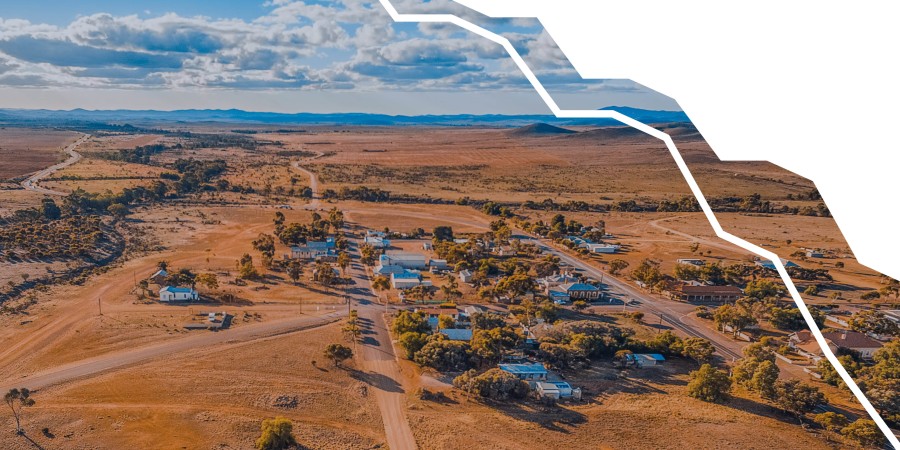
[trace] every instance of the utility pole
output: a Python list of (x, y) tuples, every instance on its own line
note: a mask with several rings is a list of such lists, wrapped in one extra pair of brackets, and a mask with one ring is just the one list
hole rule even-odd
[(101, 297), (98, 297), (98, 311), (100, 316), (102, 316), (103, 315), (102, 310), (101, 301)]

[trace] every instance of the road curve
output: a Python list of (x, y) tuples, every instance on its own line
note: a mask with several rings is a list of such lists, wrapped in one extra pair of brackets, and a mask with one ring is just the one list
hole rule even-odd
[(58, 171), (74, 164), (82, 159), (82, 155), (76, 151), (76, 148), (91, 137), (87, 134), (83, 134), (81, 138), (66, 147), (64, 151), (69, 154), (69, 158), (62, 162), (41, 170), (33, 174), (25, 180), (21, 182), (22, 188), (40, 193), (49, 195), (64, 196), (69, 194), (67, 193), (44, 188), (38, 185), (39, 181), (48, 177)]

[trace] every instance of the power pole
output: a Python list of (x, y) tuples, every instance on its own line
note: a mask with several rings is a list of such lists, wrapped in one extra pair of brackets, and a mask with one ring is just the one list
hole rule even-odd
[(102, 316), (103, 315), (102, 310), (101, 301), (101, 297), (98, 297), (98, 311), (100, 316)]

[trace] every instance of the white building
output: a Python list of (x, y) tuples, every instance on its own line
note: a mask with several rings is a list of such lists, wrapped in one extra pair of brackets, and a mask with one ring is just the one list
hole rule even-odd
[(613, 244), (587, 244), (584, 248), (594, 253), (609, 254), (613, 254), (618, 252), (621, 246)]
[(188, 301), (195, 301), (199, 299), (199, 295), (195, 289), (167, 286), (160, 289), (159, 293), (160, 301), (163, 302)]
[(394, 265), (402, 267), (406, 269), (423, 270), (427, 268), (427, 260), (425, 255), (416, 253), (391, 253), (387, 254), (381, 255), (379, 260), (382, 265)]
[(459, 280), (464, 283), (469, 283), (471, 282), (473, 277), (473, 273), (471, 271), (467, 270), (463, 270), (459, 272)]

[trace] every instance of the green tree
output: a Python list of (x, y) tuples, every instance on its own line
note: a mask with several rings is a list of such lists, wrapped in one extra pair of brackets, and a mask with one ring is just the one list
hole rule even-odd
[(620, 271), (628, 267), (630, 265), (627, 261), (620, 259), (614, 259), (609, 262), (609, 273), (613, 275), (619, 275)]
[(299, 261), (293, 260), (288, 263), (287, 268), (287, 273), (290, 279), (296, 284), (299, 280), (302, 274), (302, 266)]
[(432, 235), (435, 242), (452, 241), (454, 238), (453, 229), (449, 226), (438, 226), (433, 229)]
[(814, 416), (814, 421), (828, 431), (837, 432), (849, 424), (847, 417), (842, 414), (829, 411), (827, 412), (821, 413)]
[(26, 407), (32, 407), (36, 402), (31, 398), (29, 389), (25, 388), (12, 388), (4, 395), (4, 400), (9, 407), (15, 420), (16, 426), (16, 433), (20, 435), (24, 433), (21, 423), (22, 410)]
[(696, 371), (690, 372), (690, 381), (688, 384), (688, 394), (692, 397), (708, 402), (721, 403), (726, 401), (730, 398), (730, 394), (732, 382), (726, 373), (713, 367), (709, 364), (704, 364)]
[(440, 289), (444, 296), (445, 300), (450, 301), (462, 297), (462, 293), (458, 287), (458, 282), (456, 278), (452, 275), (448, 277), (447, 283), (440, 287)]
[(193, 281), (197, 284), (206, 286), (209, 290), (214, 290), (218, 288), (218, 280), (216, 274), (212, 273), (203, 273), (197, 275)]
[(422, 332), (409, 331), (401, 334), (398, 339), (398, 342), (405, 351), (407, 359), (412, 360), (417, 352), (421, 350), (427, 342), (428, 335)]
[(471, 359), (470, 348), (469, 344), (464, 342), (447, 340), (442, 334), (437, 334), (429, 337), (427, 342), (414, 356), (414, 361), (419, 365), (441, 371), (465, 370), (469, 368)]
[(323, 353), (326, 358), (331, 360), (335, 367), (339, 367), (344, 361), (353, 357), (352, 349), (340, 344), (335, 343), (333, 344), (329, 344), (325, 349)]
[(841, 430), (841, 434), (846, 438), (854, 441), (863, 447), (872, 448), (882, 448), (885, 444), (885, 438), (873, 420), (860, 418)]
[(715, 348), (710, 341), (702, 338), (688, 338), (683, 340), (682, 347), (682, 355), (695, 361), (699, 364), (703, 364), (709, 362), (715, 352)]
[(107, 211), (118, 219), (123, 219), (129, 212), (128, 207), (120, 203), (112, 203), (107, 209)]
[(426, 317), (423, 313), (403, 310), (399, 312), (392, 322), (392, 331), (398, 336), (408, 332), (427, 333), (431, 331), (431, 327), (429, 325)]
[(528, 385), (513, 374), (504, 371), (498, 368), (493, 368), (479, 375), (473, 369), (465, 372), (453, 380), (453, 386), (463, 391), (480, 397), (498, 400), (506, 400), (512, 398), (524, 398), (528, 391)]
[(748, 383), (751, 388), (760, 394), (763, 398), (772, 399), (776, 394), (776, 386), (780, 370), (774, 362), (770, 361), (762, 361), (756, 368)]
[(261, 425), (261, 435), (256, 442), (256, 448), (259, 450), (283, 450), (298, 444), (293, 434), (293, 427), (291, 421), (282, 417), (278, 417), (273, 419), (265, 419)]
[(270, 266), (276, 250), (274, 237), (267, 234), (261, 233), (252, 243), (253, 248), (261, 253), (263, 258), (263, 263), (266, 267)]
[(757, 279), (759, 280), (750, 281), (746, 286), (743, 293), (748, 297), (750, 297), (761, 300), (768, 298), (780, 298), (784, 293), (784, 289), (778, 284), (766, 279)]
[(451, 316), (447, 315), (438, 315), (438, 329), (451, 329), (455, 327), (456, 321)]
[(390, 289), (391, 285), (390, 279), (386, 276), (380, 275), (374, 278), (372, 282), (372, 287), (376, 290), (382, 291)]
[(505, 326), (506, 323), (504, 317), (495, 313), (486, 312), (484, 313), (473, 313), (470, 318), (472, 324), (472, 328), (476, 330), (487, 330)]
[(336, 281), (336, 275), (334, 269), (331, 264), (326, 261), (321, 261), (316, 264), (314, 272), (314, 280), (324, 286), (329, 287)]
[(775, 386), (774, 400), (778, 407), (785, 411), (793, 414), (802, 422), (802, 418), (805, 414), (813, 411), (820, 405), (825, 402), (825, 398), (818, 388), (802, 383), (798, 380), (778, 381)]
[(473, 356), (479, 361), (482, 366), (497, 364), (501, 359), (505, 351), (514, 347), (519, 342), (519, 337), (511, 327), (506, 326), (489, 329), (477, 329), (473, 332), (473, 336), (470, 344)]
[(61, 210), (52, 198), (43, 198), (41, 206), (41, 215), (48, 220), (55, 220), (61, 218)]
[(373, 266), (377, 260), (377, 252), (374, 246), (368, 244), (364, 244), (359, 247), (361, 258), (362, 263), (368, 266)]
[(887, 318), (883, 312), (875, 310), (860, 310), (851, 317), (848, 322), (851, 329), (862, 333), (873, 333), (896, 337), (900, 336), (900, 327), (893, 321)]
[(346, 269), (350, 266), (351, 260), (349, 255), (345, 252), (341, 252), (338, 256), (337, 263), (341, 270), (342, 275), (346, 277)]

